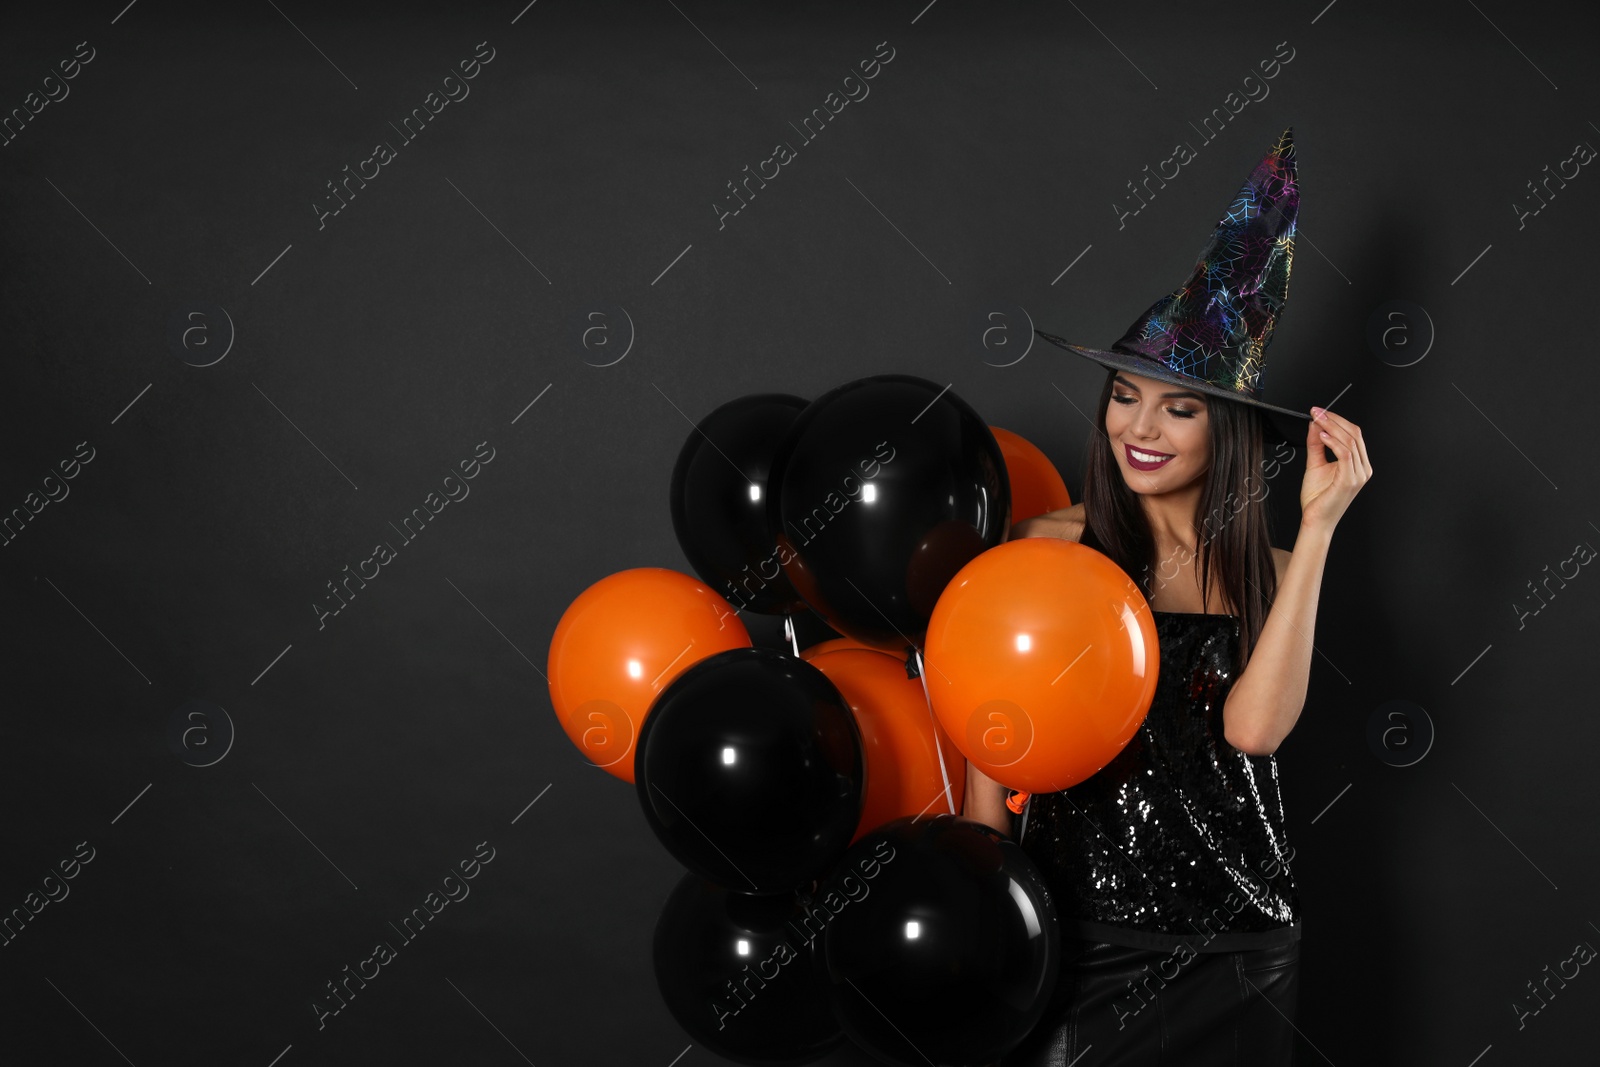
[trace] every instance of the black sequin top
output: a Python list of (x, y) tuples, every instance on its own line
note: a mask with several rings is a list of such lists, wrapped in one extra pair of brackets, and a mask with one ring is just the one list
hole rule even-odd
[(1285, 841), (1284, 815), (1275, 756), (1249, 756), (1225, 741), (1222, 705), (1235, 679), (1240, 621), (1236, 615), (1151, 612), (1158, 631), (1160, 664), (1155, 694), (1146, 719), (1124, 749), (1092, 777), (1061, 792), (1032, 795), (1023, 816), (1021, 844), (1051, 886), (1064, 935), (1154, 950), (1173, 950), (1186, 943), (1195, 951), (1229, 951), (1277, 946), (1301, 937), (1300, 903), (1289, 864), (1293, 851)]

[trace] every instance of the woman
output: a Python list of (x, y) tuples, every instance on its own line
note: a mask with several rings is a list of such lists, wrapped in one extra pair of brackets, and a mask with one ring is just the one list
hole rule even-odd
[[(1128, 745), (1098, 773), (1064, 791), (1028, 797), (1020, 841), (1050, 886), (1062, 927), (1062, 967), (1048, 1011), (1033, 1032), (1002, 1061), (1005, 1067), (1104, 1067), (1123, 1064), (1282, 1064), (1292, 1062), (1301, 925), (1274, 752), (1296, 723), (1306, 695), (1318, 594), (1333, 529), (1372, 471), (1359, 426), (1320, 407), (1305, 413), (1265, 403), (1261, 387), (1264, 351), (1286, 296), (1298, 195), (1291, 134), (1287, 129), (1222, 218), (1188, 283), (1151, 307), (1109, 351), (1042, 337), (1107, 367), (1079, 505), (1016, 524), (1012, 536), (1057, 536), (1080, 541), (1106, 554), (1137, 582), (1153, 614), (1160, 646), (1157, 686), (1149, 713)], [(1292, 553), (1270, 547), (1264, 506), (1266, 411), (1309, 419), (1299, 530)], [(1009, 835), (1019, 799), (969, 763), (965, 813)]]
[[(1145, 725), (1113, 762), (1078, 787), (1030, 798), (1022, 843), (1050, 883), (1062, 921), (1063, 961), (1050, 1013), (1004, 1065), (1290, 1063), (1299, 961), (1299, 902), (1291, 874), (1274, 751), (1294, 726), (1306, 693), (1318, 591), (1333, 528), (1372, 471), (1358, 425), (1314, 408), (1295, 550), (1269, 549), (1259, 487), (1263, 430), (1259, 413), (1225, 400), (1161, 396), (1169, 383), (1126, 372), (1110, 373), (1100, 407), (1103, 421), (1085, 478), (1084, 503), (1017, 524), (1012, 536), (1062, 536), (1103, 550), (1140, 581), (1157, 623), (1162, 661), (1157, 693)], [(1004, 788), (969, 764), (966, 814), (1007, 833), (1012, 829)], [(1206, 850), (1199, 835), (1164, 832), (1158, 823), (1175, 819), (1229, 843)], [(1135, 467), (1140, 454), (1171, 456), (1153, 471)], [(1246, 506), (1218, 508), (1230, 495)]]

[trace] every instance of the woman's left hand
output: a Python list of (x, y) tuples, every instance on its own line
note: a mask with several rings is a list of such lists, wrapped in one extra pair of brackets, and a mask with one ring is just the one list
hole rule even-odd
[[(1373, 471), (1359, 426), (1333, 412), (1313, 407), (1314, 418), (1308, 428), (1306, 472), (1301, 492), (1302, 526), (1331, 532), (1356, 494), (1372, 476)], [(1323, 445), (1332, 450), (1337, 458), (1332, 462), (1326, 458)]]

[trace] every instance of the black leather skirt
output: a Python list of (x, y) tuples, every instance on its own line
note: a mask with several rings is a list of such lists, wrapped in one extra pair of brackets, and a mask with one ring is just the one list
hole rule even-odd
[(1001, 1067), (1223, 1067), (1276, 1067), (1293, 1063), (1300, 941), (1274, 948), (1210, 953), (1153, 951), (1064, 937), (1061, 972), (1049, 1009), (1025, 1041), (1001, 1062)]

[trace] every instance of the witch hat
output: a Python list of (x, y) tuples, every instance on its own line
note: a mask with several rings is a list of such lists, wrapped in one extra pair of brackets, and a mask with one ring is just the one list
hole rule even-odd
[(1267, 403), (1262, 399), (1265, 351), (1287, 298), (1299, 197), (1292, 128), (1286, 128), (1271, 151), (1258, 163), (1212, 233), (1188, 281), (1150, 307), (1108, 351), (1074, 344), (1038, 329), (1043, 339), (1105, 365), (1286, 415), (1311, 420), (1311, 414)]

